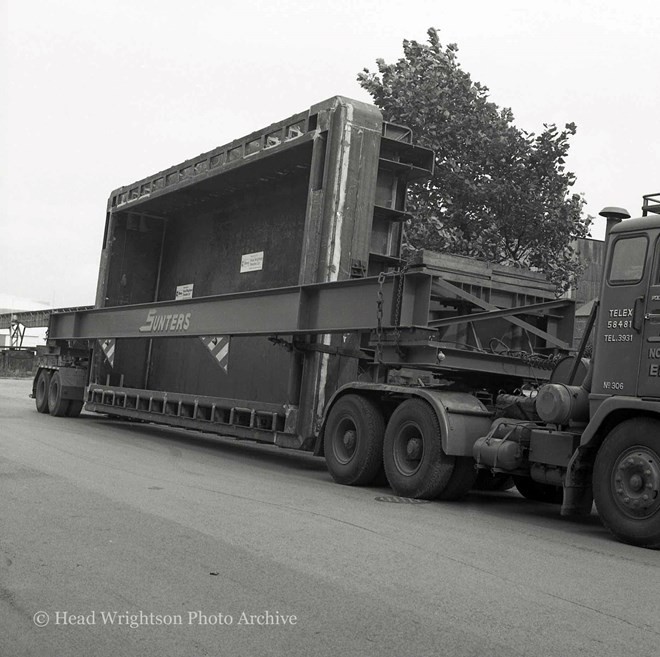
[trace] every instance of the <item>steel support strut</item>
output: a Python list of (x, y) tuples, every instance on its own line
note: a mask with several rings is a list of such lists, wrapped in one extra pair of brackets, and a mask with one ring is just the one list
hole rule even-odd
[[(342, 333), (372, 329), (376, 322), (376, 304), (379, 280), (375, 277), (327, 283), (223, 295), (178, 301), (163, 302), (52, 314), (49, 330), (49, 339), (57, 340), (68, 339), (190, 337), (208, 335), (286, 335)], [(383, 284), (383, 328), (393, 328), (395, 324), (393, 313), (395, 302), (396, 282), (394, 276), (388, 276)], [(400, 325), (413, 326), (413, 309), (401, 316)]]

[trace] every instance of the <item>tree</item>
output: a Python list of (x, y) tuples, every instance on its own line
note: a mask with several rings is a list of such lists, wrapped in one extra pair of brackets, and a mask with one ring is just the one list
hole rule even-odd
[(538, 135), (516, 128), (510, 108), (500, 108), (488, 99), (488, 88), (476, 82), (459, 66), (456, 44), (441, 45), (436, 28), (430, 28), (427, 44), (407, 40), (403, 42), (404, 57), (393, 65), (377, 59), (378, 73), (364, 69), (358, 76), (359, 84), (370, 93), (387, 120), (407, 125), (413, 129), (417, 141), (434, 149), (436, 156), (435, 172), (430, 180), (411, 187), (410, 208), (414, 214), (405, 231), (406, 250), (424, 248), (480, 258), (496, 263), (531, 267), (543, 271), (560, 293), (574, 282), (581, 270), (570, 243), (578, 238), (587, 236), (592, 217), (583, 216), (584, 198), (570, 191), (576, 177), (565, 169), (570, 137), (576, 133), (576, 124), (568, 123), (562, 131), (553, 124), (545, 124)]

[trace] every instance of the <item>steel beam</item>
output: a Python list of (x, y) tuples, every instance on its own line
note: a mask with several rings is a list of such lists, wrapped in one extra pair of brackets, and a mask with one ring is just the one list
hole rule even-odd
[(557, 299), (557, 300), (532, 304), (505, 309), (499, 309), (489, 310), (484, 312), (462, 315), (429, 321), (428, 326), (438, 328), (457, 324), (476, 322), (501, 318), (506, 318), (520, 314), (537, 315), (541, 316), (545, 315), (547, 311), (554, 308), (573, 305), (575, 301), (566, 299)]
[[(255, 336), (343, 333), (374, 329), (377, 325), (378, 293), (381, 286), (377, 277), (224, 295), (193, 299), (97, 309), (75, 312), (53, 313), (49, 327), (49, 339), (59, 340), (68, 339), (192, 337), (206, 335)], [(382, 284), (383, 300), (382, 329), (394, 327), (393, 310), (395, 306), (396, 281), (394, 276), (388, 276)], [(413, 326), (413, 309), (401, 315), (401, 326)]]
[(0, 329), (11, 329), (12, 323), (17, 322), (28, 328), (47, 327), (52, 313), (58, 312), (84, 311), (93, 309), (93, 306), (81, 306), (66, 308), (40, 310), (32, 311), (22, 311), (0, 314)]
[[(545, 368), (542, 359), (526, 361), (516, 357), (503, 354), (496, 354), (483, 351), (454, 348), (438, 340), (433, 331), (416, 328), (411, 330), (403, 329), (399, 339), (391, 330), (381, 338), (382, 364), (398, 367), (404, 366), (439, 372), (445, 371), (462, 372), (478, 372), (545, 381), (549, 380), (551, 373), (551, 360)], [(375, 344), (375, 337), (372, 333), (371, 345)]]

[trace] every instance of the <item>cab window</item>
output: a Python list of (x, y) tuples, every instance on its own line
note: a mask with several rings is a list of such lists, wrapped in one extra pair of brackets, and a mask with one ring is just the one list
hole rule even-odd
[(648, 242), (646, 236), (634, 236), (636, 237), (623, 238), (619, 239), (614, 245), (608, 280), (609, 284), (627, 284), (638, 283), (643, 278)]

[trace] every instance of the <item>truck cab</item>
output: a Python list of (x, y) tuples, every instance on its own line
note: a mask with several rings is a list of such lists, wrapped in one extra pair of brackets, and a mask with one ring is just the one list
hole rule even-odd
[[(660, 204), (655, 195), (646, 197), (642, 217), (620, 221), (629, 214), (618, 208), (607, 208), (600, 214), (619, 221), (609, 231), (600, 297), (569, 374), (553, 376), (551, 382), (540, 386), (534, 400), (535, 415), (522, 420), (507, 414), (494, 420), (488, 434), (474, 442), (473, 454), (478, 467), (489, 469), (493, 474), (511, 474), (519, 491), (528, 498), (562, 504), (562, 515), (570, 516), (590, 514), (594, 500), (603, 523), (622, 541), (646, 547), (660, 547)], [(588, 367), (579, 377), (577, 364), (581, 362), (589, 339), (592, 343), (592, 357)]]
[(621, 540), (650, 547), (660, 546), (660, 215), (654, 214), (622, 222), (611, 230), (601, 295), (599, 317), (594, 338), (593, 377), (589, 399), (589, 420), (580, 444), (593, 454), (596, 447), (592, 480), (593, 492), (601, 519)]
[(612, 229), (600, 303), (600, 314), (596, 336), (594, 368), (590, 408), (593, 415), (606, 399), (626, 397), (654, 400), (660, 399), (660, 214), (621, 222)]

